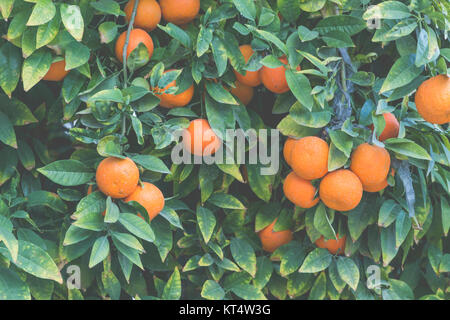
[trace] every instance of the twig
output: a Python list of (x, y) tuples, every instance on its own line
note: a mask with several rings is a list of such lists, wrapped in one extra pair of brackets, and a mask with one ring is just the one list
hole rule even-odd
[(123, 64), (124, 84), (124, 88), (128, 87), (127, 86), (128, 81), (127, 68), (127, 50), (129, 42), (130, 35), (132, 30), (135, 18), (137, 12), (137, 8), (139, 3), (139, 0), (135, 0), (134, 6), (132, 14), (127, 31), (126, 40), (124, 45), (122, 54), (123, 58)]

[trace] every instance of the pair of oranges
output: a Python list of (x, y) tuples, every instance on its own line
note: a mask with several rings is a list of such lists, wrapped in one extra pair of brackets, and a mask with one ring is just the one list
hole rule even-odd
[[(274, 252), (278, 248), (283, 245), (289, 243), (293, 238), (293, 234), (291, 230), (284, 230), (275, 232), (273, 229), (276, 223), (277, 219), (275, 219), (272, 223), (259, 232), (258, 235), (262, 244), (263, 249), (268, 252)], [(343, 255), (345, 248), (346, 236), (339, 236), (339, 234), (336, 234), (336, 239), (331, 239), (327, 240), (322, 236), (315, 241), (316, 246), (320, 248), (324, 248), (334, 255), (339, 254)]]
[[(164, 197), (160, 189), (151, 183), (145, 182), (139, 183), (139, 170), (134, 161), (129, 158), (122, 159), (113, 157), (108, 157), (101, 161), (96, 170), (96, 182), (99, 190), (106, 195), (114, 199), (122, 199), (126, 202), (135, 201), (145, 208), (148, 214), (150, 220), (157, 216), (164, 207), (165, 202)], [(90, 186), (88, 193), (93, 190)]]
[[(127, 49), (127, 56), (142, 42), (148, 50), (149, 58), (152, 56), (154, 48), (153, 42), (151, 37), (147, 32), (154, 30), (161, 20), (161, 16), (167, 21), (179, 25), (185, 25), (194, 19), (200, 10), (200, 0), (160, 0), (159, 3), (154, 0), (140, 0), (137, 7), (135, 19), (133, 25), (134, 29), (130, 33), (129, 41)], [(119, 61), (123, 62), (123, 48), (125, 44), (127, 32), (123, 32), (119, 37), (116, 43), (116, 55)], [(130, 0), (126, 5), (124, 9), (126, 16), (126, 20), (130, 22), (135, 4), (135, 0)]]
[[(234, 71), (237, 81), (244, 85), (251, 87), (255, 87), (260, 85), (262, 83), (266, 88), (272, 92), (280, 94), (289, 91), (289, 89), (285, 75), (286, 65), (288, 65), (288, 60), (284, 56), (278, 59), (283, 65), (275, 68), (271, 68), (264, 66), (258, 71), (245, 71), (245, 74), (241, 74), (235, 70)], [(254, 53), (253, 48), (249, 45), (241, 45), (239, 48), (245, 60), (247, 64), (249, 60)], [(298, 66), (296, 71), (300, 71), (300, 66)]]

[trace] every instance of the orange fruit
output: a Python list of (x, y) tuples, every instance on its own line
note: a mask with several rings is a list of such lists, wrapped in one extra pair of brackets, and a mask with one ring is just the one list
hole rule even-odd
[(213, 154), (220, 148), (221, 144), (221, 140), (214, 132), (210, 126), (207, 120), (203, 119), (197, 119), (192, 121), (191, 121), (189, 126), (183, 133), (183, 142), (184, 148), (192, 154), (199, 156), (208, 156)]
[(306, 180), (299, 177), (293, 172), (290, 172), (286, 178), (283, 185), (283, 190), (286, 197), (293, 203), (297, 206), (304, 208), (311, 208), (319, 202), (319, 198), (314, 196), (316, 196), (316, 189), (309, 180)]
[(163, 17), (166, 21), (178, 25), (183, 25), (188, 23), (192, 21), (196, 16), (199, 12), (200, 8), (200, 0), (160, 0), (159, 2), (161, 9)]
[(351, 156), (351, 161), (350, 170), (357, 175), (361, 182), (364, 189), (369, 186), (377, 185), (386, 179), (389, 172), (390, 164), (390, 156), (386, 149), (378, 146), (367, 144), (369, 143), (363, 143), (354, 150)]
[(335, 255), (338, 254), (343, 255), (345, 250), (346, 235), (342, 236), (344, 237), (339, 238), (339, 234), (335, 234), (338, 240), (334, 239), (325, 240), (323, 235), (315, 242), (315, 243), (317, 247), (327, 249), (330, 253)]
[(65, 70), (66, 64), (65, 65), (65, 60), (61, 60), (56, 62), (52, 63), (48, 71), (43, 78), (43, 80), (50, 81), (60, 81), (64, 79), (69, 72)]
[[(382, 182), (369, 185), (363, 186), (364, 191), (369, 192), (378, 192), (382, 190), (388, 186), (388, 182), (387, 178), (382, 181)], [(394, 177), (395, 173), (395, 171), (392, 167), (390, 175)]]
[[(159, 23), (161, 19), (161, 9), (158, 3), (154, 0), (140, 0), (138, 5), (134, 22), (133, 26), (136, 27), (141, 28), (147, 31), (153, 31)], [(135, 4), (135, 0), (129, 0), (124, 9), (126, 16), (126, 20), (129, 24)]]
[[(138, 185), (134, 191), (127, 197), (125, 198), (124, 202), (135, 201), (145, 208), (149, 216), (150, 221), (159, 214), (159, 213), (164, 207), (165, 202), (164, 197), (162, 193), (159, 188), (152, 184), (147, 182), (143, 182), (142, 185)], [(137, 214), (141, 217), (143, 215)]]
[(427, 121), (434, 124), (445, 124), (450, 122), (450, 78), (446, 75), (441, 74), (424, 81), (419, 87), (415, 96), (415, 103), (419, 114)]
[(252, 100), (254, 92), (253, 87), (244, 84), (236, 80), (235, 84), (235, 88), (231, 88), (230, 92), (235, 96), (241, 101), (243, 105), (248, 105), (248, 103)]
[(313, 136), (307, 136), (296, 141), (292, 148), (290, 160), (290, 164), (295, 173), (300, 177), (307, 180), (317, 179), (323, 177), (328, 171), (328, 156), (329, 148), (327, 143), (323, 139)]
[(340, 169), (329, 173), (322, 179), (319, 188), (320, 198), (327, 207), (339, 211), (348, 211), (353, 209), (360, 203), (363, 193), (363, 188), (358, 176), (351, 171), (346, 169)]
[(283, 155), (285, 160), (288, 165), (290, 165), (291, 159), (291, 155), (293, 148), (294, 145), (297, 140), (289, 137), (286, 141), (283, 148)]
[[(384, 141), (390, 138), (396, 138), (398, 135), (400, 126), (398, 121), (395, 116), (391, 113), (384, 113), (383, 116), (385, 120), (385, 126), (382, 132), (378, 138), (379, 141)], [(374, 130), (374, 126), (372, 124), (370, 127), (372, 131)]]
[[(158, 93), (164, 91), (172, 87), (176, 86), (176, 79), (167, 85), (163, 90), (156, 88), (155, 93), (160, 99), (160, 106), (167, 108), (172, 108), (183, 107), (187, 105), (191, 101), (194, 94), (194, 86), (193, 84), (185, 91), (178, 94)], [(164, 72), (164, 73), (175, 70), (171, 69)]]
[(131, 194), (136, 189), (139, 179), (139, 170), (134, 162), (128, 158), (123, 159), (112, 157), (108, 157), (101, 161), (98, 167), (97, 166), (96, 177), (97, 185), (100, 191), (111, 198), (124, 198)]
[(288, 230), (278, 231), (279, 232), (272, 231), (276, 223), (277, 219), (275, 219), (272, 223), (259, 232), (258, 235), (261, 241), (263, 249), (268, 252), (274, 252), (278, 248), (283, 245), (289, 243), (293, 239), (293, 235), (292, 231)]
[[(251, 87), (255, 87), (261, 84), (261, 78), (260, 80), (259, 70), (257, 71), (244, 71), (244, 74), (241, 74), (235, 70), (233, 70), (236, 77), (239, 82), (246, 85)], [(251, 46), (249, 45), (241, 45), (239, 48), (245, 60), (245, 63), (247, 63), (254, 52)]]
[[(270, 68), (263, 66), (259, 71), (261, 80), (263, 84), (266, 88), (272, 92), (280, 94), (289, 91), (289, 89), (286, 78), (285, 73), (286, 67), (282, 66), (275, 68)], [(279, 59), (284, 65), (288, 65), (288, 61), (284, 56)], [(301, 70), (300, 66), (298, 66), (297, 71)]]
[[(149, 55), (149, 59), (152, 56), (154, 47), (152, 39), (149, 34), (145, 31), (136, 27), (135, 29), (131, 30), (127, 50), (127, 58), (132, 51), (137, 48), (140, 43), (143, 43), (147, 48)], [(123, 49), (125, 44), (127, 32), (125, 30), (118, 38), (116, 42), (115, 51), (117, 59), (121, 62), (123, 62)]]

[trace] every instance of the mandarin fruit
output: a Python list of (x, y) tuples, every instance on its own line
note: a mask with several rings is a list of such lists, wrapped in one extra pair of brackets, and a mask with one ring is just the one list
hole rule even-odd
[[(160, 106), (167, 108), (172, 108), (183, 107), (189, 104), (194, 94), (194, 87), (193, 83), (187, 90), (177, 94), (171, 93), (161, 93), (172, 87), (176, 86), (176, 79), (167, 85), (164, 89), (155, 88), (155, 95), (160, 98)], [(171, 69), (164, 72), (164, 73), (175, 70)]]
[[(255, 87), (261, 84), (261, 80), (260, 78), (259, 71), (244, 71), (244, 75), (240, 73), (235, 70), (233, 70), (236, 77), (239, 82), (246, 85), (251, 87)], [(239, 48), (245, 60), (245, 63), (247, 63), (254, 52), (251, 46), (249, 45), (241, 45)]]
[(345, 169), (340, 169), (329, 173), (322, 179), (319, 188), (320, 198), (325, 205), (330, 208), (339, 211), (348, 211), (354, 209), (360, 202), (362, 198), (363, 192), (362, 184), (357, 175), (355, 175), (352, 171)]
[(198, 119), (191, 121), (188, 127), (183, 133), (183, 142), (184, 148), (192, 154), (199, 156), (208, 156), (213, 154), (220, 148), (221, 144), (221, 140), (214, 132), (210, 126), (207, 120), (203, 119)]
[(427, 121), (434, 124), (445, 124), (450, 122), (450, 77), (446, 75), (441, 74), (424, 81), (419, 87), (415, 96), (415, 103), (419, 114)]
[[(153, 31), (159, 23), (161, 19), (161, 9), (158, 3), (154, 0), (140, 0), (138, 5), (134, 22), (133, 26), (136, 27), (141, 28), (147, 31)], [(135, 3), (135, 0), (131, 0), (125, 5), (124, 11), (126, 15), (126, 19), (128, 23), (130, 22)]]
[(343, 237), (339, 238), (339, 234), (336, 234), (337, 240), (335, 239), (324, 240), (324, 236), (321, 236), (315, 243), (317, 247), (326, 249), (331, 253), (335, 255), (338, 254), (343, 255), (345, 250), (346, 236), (344, 235)]
[(293, 203), (297, 206), (303, 208), (311, 208), (319, 202), (319, 198), (316, 195), (316, 188), (312, 185), (311, 181), (303, 179), (299, 177), (293, 172), (290, 172), (286, 178), (283, 185), (283, 190), (286, 197)]
[(307, 180), (317, 179), (323, 177), (328, 171), (328, 158), (329, 148), (327, 143), (323, 139), (313, 136), (307, 136), (296, 141), (292, 148), (290, 159), (290, 164), (295, 173), (300, 177)]
[[(153, 53), (154, 47), (152, 39), (148, 33), (142, 29), (136, 28), (131, 30), (127, 50), (127, 58), (132, 51), (137, 48), (140, 43), (143, 43), (148, 50), (149, 58), (150, 59)], [(127, 31), (124, 31), (118, 38), (116, 42), (115, 51), (117, 59), (121, 62), (123, 62), (123, 50), (126, 40)]]
[[(289, 91), (289, 87), (286, 78), (285, 73), (286, 67), (282, 66), (275, 68), (271, 68), (264, 66), (259, 70), (260, 74), (261, 81), (266, 88), (272, 92), (280, 94)], [(288, 65), (288, 60), (284, 57), (279, 59), (284, 65)], [(297, 71), (301, 70), (300, 66), (298, 66)]]
[(275, 219), (272, 223), (260, 231), (258, 235), (261, 241), (263, 249), (268, 252), (274, 252), (278, 248), (283, 245), (289, 243), (293, 239), (293, 235), (292, 231), (288, 230), (278, 231), (279, 232), (272, 231), (276, 223), (277, 219)]
[(199, 12), (200, 8), (200, 0), (160, 0), (159, 2), (161, 9), (163, 17), (166, 21), (178, 25), (183, 25), (188, 23), (192, 21), (196, 17)]
[[(143, 182), (142, 185), (138, 185), (134, 191), (127, 197), (125, 198), (124, 202), (135, 201), (145, 208), (148, 214), (150, 221), (159, 214), (164, 207), (165, 201), (164, 197), (160, 189), (154, 185), (147, 182)], [(141, 213), (138, 215), (142, 217)]]
[(131, 194), (136, 189), (139, 179), (139, 170), (135, 163), (129, 158), (122, 159), (113, 157), (108, 157), (101, 161), (96, 171), (96, 179), (99, 190), (106, 195), (112, 198), (124, 198)]
[(50, 81), (60, 81), (64, 79), (67, 75), (70, 72), (65, 70), (66, 64), (65, 65), (65, 60), (59, 60), (61, 61), (53, 62), (51, 65), (49, 69), (43, 78), (43, 80)]

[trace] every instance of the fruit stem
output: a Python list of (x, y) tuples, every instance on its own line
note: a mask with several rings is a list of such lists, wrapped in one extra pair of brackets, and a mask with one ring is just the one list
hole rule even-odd
[(131, 18), (128, 27), (126, 36), (126, 40), (124, 45), (122, 54), (123, 56), (123, 64), (124, 84), (124, 88), (128, 87), (127, 86), (128, 79), (127, 70), (127, 50), (129, 42), (130, 34), (133, 27), (138, 5), (139, 4), (139, 0), (135, 0), (134, 6)]

